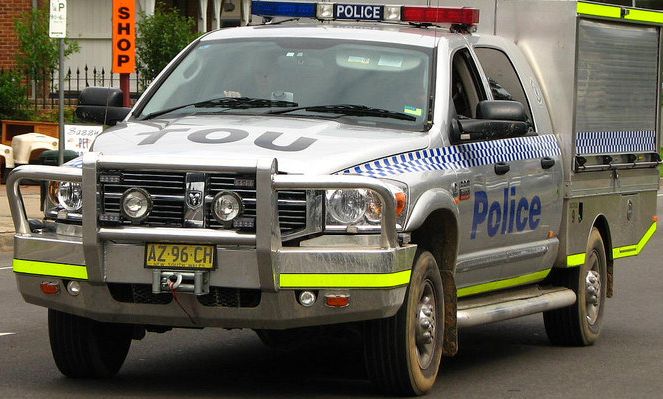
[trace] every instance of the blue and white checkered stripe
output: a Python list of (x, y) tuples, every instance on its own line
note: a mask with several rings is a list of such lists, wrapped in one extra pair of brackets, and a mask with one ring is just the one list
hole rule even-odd
[(595, 155), (651, 152), (656, 152), (656, 134), (654, 130), (639, 130), (637, 131), (611, 131), (589, 132), (578, 132), (576, 140), (576, 154), (582, 155), (597, 154)]
[(538, 136), (516, 138), (464, 144), (454, 146), (414, 151), (376, 160), (344, 170), (338, 174), (355, 174), (367, 176), (386, 177), (400, 174), (441, 170), (451, 170), (468, 168), (504, 162), (556, 156), (560, 154), (560, 148), (555, 136), (551, 134)]

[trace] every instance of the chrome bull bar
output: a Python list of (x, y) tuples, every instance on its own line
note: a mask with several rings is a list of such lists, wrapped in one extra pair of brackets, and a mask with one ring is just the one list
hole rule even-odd
[[(292, 189), (366, 189), (374, 191), (383, 203), (383, 211), (381, 220), (380, 247), (386, 250), (398, 248), (396, 225), (396, 207), (394, 195), (386, 184), (377, 179), (358, 176), (325, 176), (279, 175), (276, 159), (228, 162), (221, 161), (207, 162), (172, 159), (137, 159), (121, 156), (107, 156), (97, 153), (89, 153), (84, 156), (82, 168), (28, 165), (16, 168), (9, 176), (7, 182), (7, 192), (13, 221), (17, 235), (27, 236), (31, 234), (20, 188), (21, 181), (28, 179), (82, 182), (83, 198), (82, 216), (84, 221), (82, 229), (82, 244), (90, 281), (103, 281), (103, 242), (116, 240), (142, 242), (174, 242), (247, 246), (256, 246), (260, 284), (263, 290), (278, 291), (276, 256), (281, 247), (281, 234), (278, 221), (277, 191)], [(163, 228), (126, 226), (111, 228), (98, 226), (97, 172), (101, 169), (160, 170), (187, 172), (191, 171), (256, 173), (256, 234), (240, 234), (233, 231), (193, 228)]]

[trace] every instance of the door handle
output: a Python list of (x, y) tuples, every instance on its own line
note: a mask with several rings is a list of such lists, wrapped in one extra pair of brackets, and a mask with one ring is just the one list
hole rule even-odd
[(555, 160), (549, 157), (545, 157), (541, 159), (541, 167), (544, 169), (548, 169), (555, 165)]
[(494, 165), (494, 170), (497, 175), (502, 175), (507, 173), (510, 169), (510, 165), (506, 163), (502, 162), (500, 162)]

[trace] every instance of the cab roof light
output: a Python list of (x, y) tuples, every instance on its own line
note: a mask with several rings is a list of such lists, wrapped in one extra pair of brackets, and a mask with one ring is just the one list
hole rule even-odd
[(251, 10), (253, 15), (269, 17), (273, 17), (278, 16), (287, 17), (316, 18), (316, 13), (317, 3), (289, 2), (265, 1), (252, 1)]
[(464, 7), (418, 7), (404, 6), (402, 9), (402, 15), (401, 20), (405, 22), (434, 23), (446, 23), (468, 25), (476, 25), (479, 21), (479, 9)]

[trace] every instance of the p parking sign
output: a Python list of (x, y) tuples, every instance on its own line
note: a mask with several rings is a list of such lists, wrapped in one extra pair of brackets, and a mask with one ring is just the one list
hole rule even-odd
[(66, 26), (67, 8), (67, 4), (66, 0), (51, 0), (49, 10), (49, 38), (66, 38)]
[(112, 36), (113, 48), (113, 64), (112, 69), (113, 73), (127, 74), (135, 72), (136, 66), (136, 59), (135, 44), (136, 38), (135, 25), (136, 9), (134, 0), (113, 0), (113, 32)]

